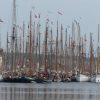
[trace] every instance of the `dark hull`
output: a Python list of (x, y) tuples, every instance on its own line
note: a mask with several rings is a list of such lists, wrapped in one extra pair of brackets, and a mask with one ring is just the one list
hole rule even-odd
[(71, 80), (72, 79), (68, 78), (64, 80), (61, 80), (61, 82), (71, 82)]
[(2, 82), (13, 83), (31, 83), (32, 81), (32, 80), (24, 77), (18, 78), (11, 78), (7, 77), (9, 78), (4, 78)]
[(50, 83), (52, 81), (43, 79), (37, 78), (33, 80), (37, 83)]

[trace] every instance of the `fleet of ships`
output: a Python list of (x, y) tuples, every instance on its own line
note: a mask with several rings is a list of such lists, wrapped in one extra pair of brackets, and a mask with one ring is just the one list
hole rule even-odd
[[(72, 23), (72, 33), (68, 36), (67, 32), (67, 28), (66, 27), (66, 32), (64, 32), (63, 25), (59, 25), (59, 21), (57, 19), (56, 30), (56, 38), (54, 39), (53, 31), (52, 27), (49, 27), (49, 22), (50, 21), (46, 20), (46, 23), (44, 35), (41, 36), (41, 26), (40, 21), (37, 22), (39, 23), (34, 23), (36, 22), (32, 20), (32, 14), (30, 11), (30, 20), (29, 24), (27, 28), (27, 33), (26, 31), (24, 22), (23, 24), (23, 28), (21, 28), (17, 25), (16, 24), (16, 0), (13, 0), (13, 19), (12, 23), (11, 36), (7, 33), (7, 40), (6, 44), (7, 49), (6, 52), (2, 53), (1, 56), (0, 60), (2, 64), (0, 65), (1, 67), (1, 73), (0, 78), (1, 82), (20, 83), (28, 83), (35, 82), (40, 83), (61, 82), (100, 82), (100, 71), (99, 73), (100, 67), (100, 57), (99, 36), (99, 24), (98, 27), (98, 37), (97, 44), (98, 42), (96, 56), (94, 54), (93, 36), (91, 32), (90, 35), (90, 43), (89, 54), (87, 57), (87, 44), (86, 35), (82, 36), (80, 30), (80, 25), (75, 19)], [(18, 28), (20, 28), (23, 34), (22, 36), (18, 37)], [(39, 20), (40, 20), (40, 14), (39, 16)], [(76, 33), (78, 34), (76, 36), (75, 32)], [(2, 62), (3, 59), (3, 64)]]

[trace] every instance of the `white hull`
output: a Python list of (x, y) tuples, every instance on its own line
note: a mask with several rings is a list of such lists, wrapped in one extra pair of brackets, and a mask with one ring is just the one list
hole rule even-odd
[(53, 82), (61, 82), (61, 80), (60, 79), (57, 79), (53, 80)]
[(100, 75), (96, 75), (91, 77), (91, 82), (94, 82), (99, 83), (100, 81)]
[(0, 81), (4, 80), (3, 79), (3, 76), (1, 74), (0, 76)]
[(88, 82), (90, 78), (88, 76), (81, 74), (79, 75), (77, 75), (76, 78), (78, 82)]

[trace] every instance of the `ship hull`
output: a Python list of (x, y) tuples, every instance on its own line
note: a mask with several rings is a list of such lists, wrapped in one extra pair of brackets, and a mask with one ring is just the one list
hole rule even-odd
[(25, 77), (16, 78), (12, 78), (6, 77), (7, 78), (3, 78), (3, 82), (12, 83), (31, 83), (32, 81), (32, 80)]
[(88, 82), (90, 78), (88, 76), (81, 74), (76, 76), (76, 80), (79, 82)]
[(94, 75), (96, 76), (92, 76), (90, 80), (92, 82), (100, 83), (100, 75)]

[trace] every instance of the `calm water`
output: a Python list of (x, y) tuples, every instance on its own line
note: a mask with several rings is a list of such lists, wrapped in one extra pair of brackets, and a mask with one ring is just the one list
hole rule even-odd
[(12, 84), (4, 83), (0, 83), (0, 100), (100, 100), (100, 83), (59, 83), (43, 84), (38, 84), (34, 83), (30, 84)]

